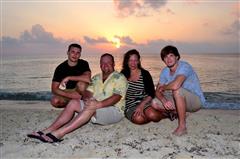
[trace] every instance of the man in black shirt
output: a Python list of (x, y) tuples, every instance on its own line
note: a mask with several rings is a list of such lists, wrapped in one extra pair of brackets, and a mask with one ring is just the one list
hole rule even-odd
[(78, 44), (72, 44), (68, 46), (67, 56), (68, 54), (68, 59), (56, 67), (53, 78), (51, 87), (53, 95), (51, 99), (51, 104), (55, 107), (60, 108), (65, 107), (69, 100), (72, 99), (80, 99), (81, 97), (81, 90), (84, 90), (90, 82), (91, 76), (91, 70), (90, 70), (88, 62), (82, 59), (79, 59), (81, 55), (82, 47)]

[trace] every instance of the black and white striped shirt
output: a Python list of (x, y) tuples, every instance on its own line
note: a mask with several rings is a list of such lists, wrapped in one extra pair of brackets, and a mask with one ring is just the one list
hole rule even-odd
[(144, 88), (143, 77), (141, 73), (139, 80), (135, 81), (129, 81), (128, 83), (128, 87), (126, 95), (126, 106), (125, 108), (126, 110), (135, 108), (147, 95)]

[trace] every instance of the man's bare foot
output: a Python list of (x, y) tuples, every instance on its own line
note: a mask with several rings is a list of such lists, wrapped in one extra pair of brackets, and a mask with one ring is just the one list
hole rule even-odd
[(181, 136), (187, 134), (187, 130), (186, 127), (180, 128), (179, 126), (172, 134), (177, 136)]
[(43, 133), (45, 132), (39, 131), (35, 132), (30, 133), (32, 134), (27, 134), (28, 137), (33, 138), (37, 138), (45, 134)]

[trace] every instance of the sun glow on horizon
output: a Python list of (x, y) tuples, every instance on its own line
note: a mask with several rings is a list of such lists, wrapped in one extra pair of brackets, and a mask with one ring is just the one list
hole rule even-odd
[(115, 37), (113, 37), (111, 41), (112, 41), (113, 45), (114, 44), (116, 48), (120, 48), (121, 44), (121, 42), (119, 38)]

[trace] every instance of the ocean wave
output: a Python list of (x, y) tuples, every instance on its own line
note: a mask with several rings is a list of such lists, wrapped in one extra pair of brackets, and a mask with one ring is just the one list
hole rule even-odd
[(52, 95), (51, 92), (45, 91), (42, 91), (38, 92), (0, 92), (0, 100), (19, 100), (30, 101), (30, 100), (37, 101), (35, 100), (44, 101), (48, 101), (50, 100)]
[(217, 92), (204, 92), (204, 95), (207, 101), (213, 103), (223, 103), (221, 102), (230, 103), (236, 103), (240, 104), (240, 94), (238, 93), (233, 93)]
[[(230, 93), (214, 92), (204, 92), (207, 102), (203, 108), (208, 109), (240, 109), (240, 98), (239, 94)], [(50, 101), (50, 100), (52, 96), (51, 92), (47, 91), (31, 92), (1, 92), (0, 90), (0, 100), (13, 100), (32, 101)]]
[(227, 109), (236, 110), (240, 110), (240, 103), (224, 102), (206, 102), (205, 106), (202, 107), (205, 109)]

